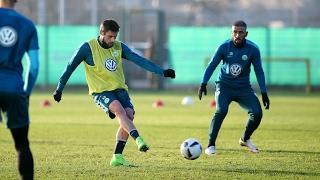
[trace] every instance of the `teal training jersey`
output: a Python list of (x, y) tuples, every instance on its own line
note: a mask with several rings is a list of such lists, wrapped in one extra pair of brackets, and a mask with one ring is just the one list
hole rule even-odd
[(250, 81), (250, 76), (251, 64), (253, 66), (261, 92), (267, 92), (265, 81), (265, 77), (264, 72), (262, 66), (260, 52), (256, 44), (249, 40), (245, 40), (243, 47), (237, 47), (233, 44), (232, 40), (227, 40), (218, 47), (207, 67), (203, 78), (202, 83), (206, 83), (208, 82), (217, 66), (222, 62), (222, 65), (218, 76), (216, 80), (217, 83), (222, 83), (234, 88), (248, 87), (251, 86)]
[[(25, 91), (24, 88), (23, 71), (22, 60), (25, 53), (30, 51), (39, 49), (37, 33), (35, 26), (31, 21), (22, 15), (17, 12), (13, 9), (4, 8), (0, 8), (0, 91), (11, 92), (21, 92)], [(36, 79), (36, 75), (29, 77), (28, 85), (33, 86)], [(38, 68), (38, 63), (31, 63), (32, 67), (28, 70), (31, 71)], [(28, 87), (29, 94), (32, 88), (33, 87)], [(37, 75), (37, 72), (32, 73)]]

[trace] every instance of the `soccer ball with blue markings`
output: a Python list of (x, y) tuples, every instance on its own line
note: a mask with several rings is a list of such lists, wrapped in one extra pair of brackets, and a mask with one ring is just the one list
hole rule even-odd
[(182, 155), (185, 159), (191, 160), (195, 160), (195, 159), (199, 158), (202, 152), (202, 147), (200, 143), (197, 139), (193, 138), (189, 138), (184, 141), (183, 142), (180, 147), (180, 151)]

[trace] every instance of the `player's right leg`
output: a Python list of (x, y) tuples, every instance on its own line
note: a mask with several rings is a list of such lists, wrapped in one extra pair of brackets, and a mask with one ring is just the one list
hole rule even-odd
[(208, 155), (212, 155), (216, 153), (216, 149), (215, 144), (217, 137), (223, 121), (228, 111), (228, 107), (232, 99), (230, 93), (229, 93), (227, 88), (223, 87), (222, 88), (220, 84), (217, 84), (215, 94), (215, 100), (217, 103), (217, 108), (213, 118), (210, 125), (209, 132), (209, 140), (207, 148), (204, 152)]

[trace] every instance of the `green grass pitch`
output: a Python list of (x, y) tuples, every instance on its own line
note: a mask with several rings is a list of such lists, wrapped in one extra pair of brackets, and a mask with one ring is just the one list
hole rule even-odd
[[(118, 125), (117, 120), (110, 120), (93, 102), (91, 97), (84, 92), (71, 93), (70, 91), (64, 94), (62, 101), (58, 104), (52, 101), (51, 95), (39, 92), (32, 95), (30, 103), (31, 123), (29, 136), (35, 163), (35, 179), (160, 179), (320, 179), (320, 95), (288, 94), (270, 93), (271, 106), (269, 111), (264, 111), (264, 115), (261, 125), (252, 138), (254, 142), (262, 151), (258, 154), (253, 154), (238, 145), (238, 140), (244, 129), (247, 119), (247, 114), (236, 103), (232, 103), (227, 116), (220, 130), (217, 142), (217, 155), (209, 157), (203, 153), (199, 159), (191, 161), (184, 159), (180, 154), (179, 147), (183, 140), (191, 137), (198, 138), (204, 149), (207, 145), (208, 127), (215, 109), (208, 106), (213, 95), (209, 93), (201, 102), (196, 97), (196, 92), (131, 92), (131, 97), (136, 109), (135, 123), (140, 133), (152, 148), (146, 153), (140, 153), (132, 139), (130, 139), (124, 152), (125, 157), (139, 166), (134, 168), (122, 167), (110, 167), (109, 162), (113, 152), (116, 132)], [(2, 123), (0, 127), (0, 179), (17, 179), (16, 154), (10, 133)], [(184, 96), (192, 96), (195, 104), (191, 106), (182, 106), (181, 101)], [(150, 105), (157, 99), (163, 100), (165, 106), (161, 108), (154, 108)], [(51, 101), (51, 107), (43, 107), (42, 103), (46, 98)]]

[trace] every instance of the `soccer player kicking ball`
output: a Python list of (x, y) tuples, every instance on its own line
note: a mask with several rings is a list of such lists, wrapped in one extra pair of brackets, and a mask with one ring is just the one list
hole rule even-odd
[(116, 116), (120, 124), (116, 136), (116, 145), (113, 157), (110, 162), (110, 166), (132, 166), (133, 164), (123, 158), (122, 153), (128, 139), (129, 135), (134, 139), (140, 151), (145, 152), (150, 148), (139, 134), (138, 131), (133, 122), (135, 112), (128, 93), (128, 88), (125, 81), (122, 64), (122, 59), (126, 59), (136, 64), (149, 71), (165, 77), (175, 78), (175, 71), (171, 69), (165, 70), (133, 52), (128, 46), (116, 39), (120, 28), (117, 22), (111, 19), (107, 19), (102, 22), (100, 26), (100, 35), (96, 38), (82, 44), (75, 52), (63, 73), (58, 84), (57, 88), (53, 94), (55, 101), (59, 102), (61, 99), (63, 89), (71, 75), (78, 65), (82, 62), (84, 63), (86, 78), (89, 89), (89, 94), (93, 96), (93, 99), (97, 105), (101, 107), (113, 120)]
[(222, 123), (228, 111), (229, 104), (233, 101), (238, 102), (240, 106), (248, 112), (249, 116), (245, 131), (239, 141), (240, 146), (246, 146), (251, 152), (255, 153), (259, 152), (258, 148), (253, 144), (250, 138), (253, 133), (258, 127), (262, 118), (262, 111), (259, 100), (251, 87), (249, 79), (251, 63), (253, 66), (261, 92), (263, 104), (265, 109), (269, 109), (270, 102), (267, 93), (265, 82), (265, 78), (261, 62), (260, 52), (256, 44), (246, 39), (247, 33), (247, 24), (243, 21), (236, 21), (232, 26), (232, 39), (226, 41), (219, 46), (207, 67), (200, 87), (198, 93), (200, 101), (203, 94), (207, 95), (207, 88), (206, 90), (207, 83), (212, 75), (218, 64), (222, 61), (221, 69), (216, 81), (216, 89), (215, 93), (216, 107), (216, 111), (210, 125), (208, 146), (204, 152), (208, 155), (214, 155), (216, 152), (215, 144), (218, 133)]

